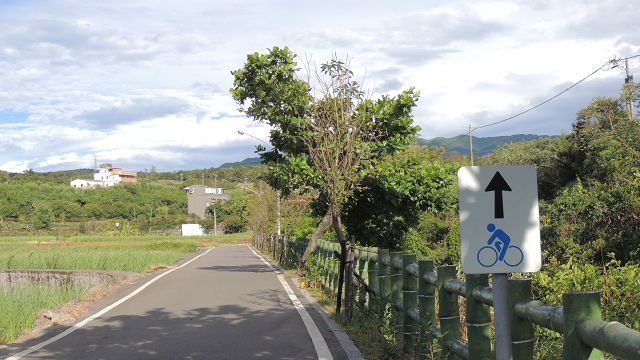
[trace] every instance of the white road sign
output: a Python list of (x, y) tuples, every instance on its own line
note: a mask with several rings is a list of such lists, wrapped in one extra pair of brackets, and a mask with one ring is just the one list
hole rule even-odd
[(541, 250), (536, 172), (535, 168), (528, 166), (471, 166), (459, 168), (458, 175), (462, 272), (469, 274), (527, 272), (538, 272), (541, 267)]

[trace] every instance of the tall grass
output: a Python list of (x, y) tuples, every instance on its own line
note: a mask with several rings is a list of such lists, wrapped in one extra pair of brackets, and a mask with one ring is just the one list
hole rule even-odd
[(12, 288), (0, 288), (0, 343), (8, 343), (13, 341), (25, 331), (31, 329), (38, 314), (42, 309), (55, 309), (70, 301), (80, 299), (84, 294), (86, 289), (82, 287), (71, 284), (56, 287), (48, 286), (23, 285)]
[(194, 252), (200, 247), (224, 244), (239, 243), (248, 243), (251, 238), (250, 232), (240, 234), (227, 234), (215, 237), (209, 236), (199, 237), (161, 236), (75, 236), (58, 240), (52, 237), (0, 237), (0, 269), (61, 269), (104, 270), (142, 272), (161, 266), (165, 266), (175, 262), (190, 253)]
[(192, 241), (186, 242), (164, 242), (111, 244), (66, 246), (42, 246), (26, 245), (6, 246), (0, 247), (0, 269), (67, 269), (100, 270), (143, 272), (159, 266), (168, 265), (197, 250), (198, 244)]

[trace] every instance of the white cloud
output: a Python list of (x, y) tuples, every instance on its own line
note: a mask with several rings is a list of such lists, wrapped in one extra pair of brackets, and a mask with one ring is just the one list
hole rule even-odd
[[(357, 76), (366, 76), (365, 88), (375, 88), (376, 94), (391, 94), (413, 85), (423, 94), (415, 113), (424, 137), (455, 135), (464, 132), (468, 123), (478, 125), (511, 115), (552, 94), (564, 85), (580, 79), (613, 55), (632, 55), (640, 52), (640, 27), (630, 2), (619, 0), (602, 3), (531, 1), (410, 1), (402, 6), (390, 2), (346, 3), (333, 0), (296, 7), (284, 2), (191, 0), (155, 2), (140, 0), (121, 0), (97, 4), (77, 0), (0, 3), (0, 132), (0, 162), (5, 169), (86, 167), (95, 153), (102, 160), (141, 169), (153, 165), (170, 169), (211, 166), (253, 155), (254, 139), (236, 134), (239, 129), (268, 140), (269, 129), (241, 115), (227, 91), (232, 85), (231, 71), (242, 66), (248, 53), (286, 44), (303, 58), (309, 56), (319, 65), (334, 53), (352, 58)], [(615, 70), (599, 75), (531, 115), (538, 120), (506, 122), (496, 133), (558, 133), (569, 128), (573, 115), (590, 97), (615, 93), (616, 83), (622, 83), (623, 73)], [(3, 110), (28, 114), (25, 122), (3, 124)], [(640, 69), (640, 61), (631, 62), (632, 73)], [(563, 120), (546, 122), (543, 117), (559, 117)]]
[(0, 170), (1, 170), (14, 173), (21, 173), (29, 169), (30, 169), (30, 164), (33, 160), (11, 160), (0, 164)]

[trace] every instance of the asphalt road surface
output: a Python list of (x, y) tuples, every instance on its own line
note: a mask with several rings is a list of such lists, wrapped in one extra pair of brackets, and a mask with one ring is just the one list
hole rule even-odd
[(146, 278), (95, 305), (88, 317), (71, 327), (57, 327), (36, 338), (20, 344), (12, 344), (0, 351), (0, 358), (19, 359), (316, 359), (346, 359), (346, 355), (336, 339), (315, 310), (305, 303), (294, 286), (277, 273), (248, 247), (237, 245), (216, 248), (186, 260), (172, 271)]

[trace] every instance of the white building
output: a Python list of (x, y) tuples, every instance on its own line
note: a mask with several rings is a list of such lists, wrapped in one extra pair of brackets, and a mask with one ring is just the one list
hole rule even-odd
[(71, 180), (70, 185), (75, 188), (93, 188), (97, 186), (102, 186), (102, 182), (90, 180), (78, 179), (76, 179), (72, 181)]
[(137, 172), (124, 171), (120, 168), (115, 168), (110, 164), (101, 164), (99, 168), (95, 170), (93, 175), (94, 179), (90, 180), (76, 179), (70, 182), (70, 186), (77, 188), (93, 188), (98, 186), (103, 187), (110, 187), (122, 182), (133, 183), (137, 182)]

